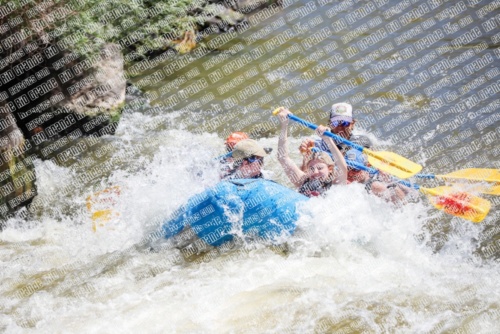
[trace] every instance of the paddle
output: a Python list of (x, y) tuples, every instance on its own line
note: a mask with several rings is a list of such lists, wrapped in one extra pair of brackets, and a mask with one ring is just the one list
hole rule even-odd
[[(379, 152), (375, 152), (363, 147), (363, 146), (353, 143), (337, 135), (330, 132), (325, 132), (324, 134), (332, 138), (366, 154), (371, 165), (387, 173), (403, 179), (410, 177), (418, 173), (423, 167), (395, 153), (386, 151)], [(318, 126), (302, 119), (290, 113), (287, 117), (315, 131)], [(279, 107), (273, 111), (273, 115), (277, 115), (283, 107)]]
[(426, 174), (420, 174), (414, 175), (418, 178), (427, 179), (441, 179), (452, 182), (459, 180), (464, 180), (470, 183), (487, 183), (489, 184), (475, 185), (472, 189), (475, 191), (481, 192), (487, 194), (496, 195), (500, 195), (500, 170), (496, 169), (469, 168), (461, 170), (447, 174), (442, 175)]
[[(459, 192), (455, 191), (450, 187), (444, 186), (433, 188), (424, 188), (399, 179), (399, 183), (418, 190), (427, 196), (434, 207), (447, 213), (477, 223), (481, 222), (487, 215), (491, 207), (491, 203), (484, 199), (466, 192)], [(354, 168), (367, 171), (371, 174), (377, 174), (378, 170), (368, 167), (353, 161), (346, 160), (347, 165)]]
[(500, 183), (500, 169), (473, 168), (468, 168), (443, 175), (425, 174), (420, 174), (416, 177), (423, 178), (429, 178), (433, 179), (435, 178), (439, 178), (447, 180), (464, 180), (476, 182), (481, 182)]
[(215, 158), (212, 159), (215, 160), (220, 160), (225, 159), (229, 157), (231, 157), (233, 152), (231, 150), (230, 152), (223, 154)]
[(120, 194), (121, 190), (120, 186), (112, 186), (105, 189), (95, 193), (87, 197), (86, 201), (86, 205), (87, 209), (91, 214), (92, 224), (92, 228), (95, 233), (98, 228), (102, 227), (113, 218), (119, 217), (119, 213), (113, 210), (111, 207), (116, 204), (116, 199)]

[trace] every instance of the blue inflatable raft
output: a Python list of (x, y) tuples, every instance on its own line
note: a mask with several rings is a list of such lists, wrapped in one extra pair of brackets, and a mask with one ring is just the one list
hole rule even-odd
[(211, 246), (217, 247), (236, 238), (243, 239), (258, 239), (273, 244), (294, 233), (296, 227), (295, 223), (298, 219), (297, 204), (308, 198), (275, 182), (263, 179), (237, 179), (228, 181), (223, 181), (201, 193), (190, 198), (186, 205), (177, 210), (175, 216), (164, 223), (163, 228), (165, 237), (174, 243), (175, 247), (182, 248), (189, 244), (192, 253), (198, 253)]

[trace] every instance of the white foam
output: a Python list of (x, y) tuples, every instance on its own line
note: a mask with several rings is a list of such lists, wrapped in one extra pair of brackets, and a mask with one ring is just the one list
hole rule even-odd
[[(135, 114), (124, 119), (115, 143), (117, 155), (152, 137), (159, 139), (115, 170), (101, 184), (102, 188), (117, 184), (122, 189), (113, 207), (120, 215), (109, 228), (103, 227), (93, 233), (91, 220), (85, 206), (85, 197), (99, 189), (76, 189), (74, 194), (54, 198), (28, 228), (9, 227), (0, 233), (1, 240), (2, 304), (17, 310), (0, 317), (0, 327), (11, 333), (27, 331), (21, 323), (40, 333), (175, 332), (293, 332), (334, 331), (345, 322), (361, 331), (382, 332), (393, 327), (405, 332), (426, 332), (463, 325), (459, 317), (484, 313), (485, 317), (471, 323), (486, 333), (497, 327), (499, 317), (484, 312), (496, 309), (499, 266), (493, 263), (474, 263), (474, 238), (482, 230), (481, 226), (462, 221), (467, 230), (453, 235), (438, 253), (426, 244), (433, 236), (426, 224), (436, 212), (426, 201), (397, 208), (366, 192), (361, 185), (338, 186), (331, 189), (325, 198), (314, 198), (302, 204), (298, 234), (288, 240), (288, 254), (284, 255), (265, 246), (230, 252), (204, 263), (184, 263), (176, 249), (150, 253), (134, 247), (166, 216), (193, 195), (218, 182), (218, 174), (212, 159), (223, 152), (223, 139), (208, 133), (196, 135), (180, 130), (155, 129), (146, 132), (138, 125), (157, 117)], [(40, 196), (48, 196), (67, 186), (74, 176), (69, 169), (55, 166), (49, 162), (39, 162), (36, 166)], [(273, 173), (279, 183), (289, 184), (275, 159), (277, 138), (259, 139), (263, 146), (276, 148), (265, 164), (265, 169)], [(301, 157), (297, 149), (301, 138), (291, 138), (290, 149), (293, 159), (300, 164)], [(138, 131), (131, 137), (127, 129)]]

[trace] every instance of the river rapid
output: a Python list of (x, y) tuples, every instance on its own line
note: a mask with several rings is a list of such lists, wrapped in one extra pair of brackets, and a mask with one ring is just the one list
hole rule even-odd
[[(11, 218), (0, 233), (0, 330), (10, 333), (497, 333), (500, 327), (499, 254), (498, 200), (492, 196), (484, 196), (493, 203), (488, 217), (478, 225), (434, 209), (422, 194), (420, 201), (398, 208), (366, 193), (361, 184), (331, 189), (324, 198), (313, 198), (300, 208), (299, 232), (275, 248), (252, 243), (235, 250), (210, 252), (194, 259), (185, 259), (177, 249), (149, 248), (150, 236), (164, 220), (190, 197), (219, 182), (215, 157), (224, 153), (223, 140), (232, 131), (245, 131), (274, 153), (264, 161), (265, 176), (290, 187), (276, 158), (278, 122), (270, 114), (280, 104), (314, 123), (326, 123), (331, 103), (347, 101), (353, 104), (358, 133), (368, 134), (377, 149), (395, 152), (423, 165), (426, 172), (445, 173), (469, 167), (499, 168), (498, 94), (493, 93), (500, 73), (496, 39), (495, 16), (499, 10), (484, 1), (303, 1), (285, 1), (286, 8), (250, 19), (251, 24), (222, 44), (222, 35), (211, 36), (200, 46), (213, 49), (201, 57), (187, 53), (133, 78), (136, 84), (162, 67), (166, 76), (162, 81), (143, 87), (151, 99), (127, 106), (114, 136), (104, 137), (87, 149), (73, 166), (63, 167), (48, 161), (36, 161), (39, 213), (28, 220)], [(289, 145), (292, 158), (299, 163), (298, 145), (311, 132), (294, 124)], [(108, 194), (108, 202), (87, 206), (89, 195), (116, 185), (120, 192)], [(112, 219), (101, 225), (93, 223), (91, 214), (103, 208), (112, 210)], [(85, 179), (95, 167), (102, 176), (96, 182)], [(426, 182), (427, 187), (437, 186), (440, 182)]]

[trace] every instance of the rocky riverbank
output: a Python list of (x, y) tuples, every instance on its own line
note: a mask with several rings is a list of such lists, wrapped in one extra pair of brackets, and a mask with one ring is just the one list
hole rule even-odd
[(50, 160), (59, 165), (67, 166), (73, 164), (87, 147), (82, 140), (88, 137), (96, 138), (105, 135), (113, 135), (126, 102), (127, 78), (142, 72), (133, 70), (135, 64), (154, 58), (166, 52), (174, 59), (176, 53), (189, 53), (209, 34), (226, 32), (245, 22), (247, 15), (281, 1), (245, 0), (196, 0), (122, 3), (118, 7), (95, 0), (74, 0), (55, 3), (51, 1), (12, 1), (1, 7), (0, 24), (0, 155), (2, 160), (0, 167), (0, 217), (6, 218), (30, 203), (36, 194), (36, 175), (33, 163), (35, 159)]

